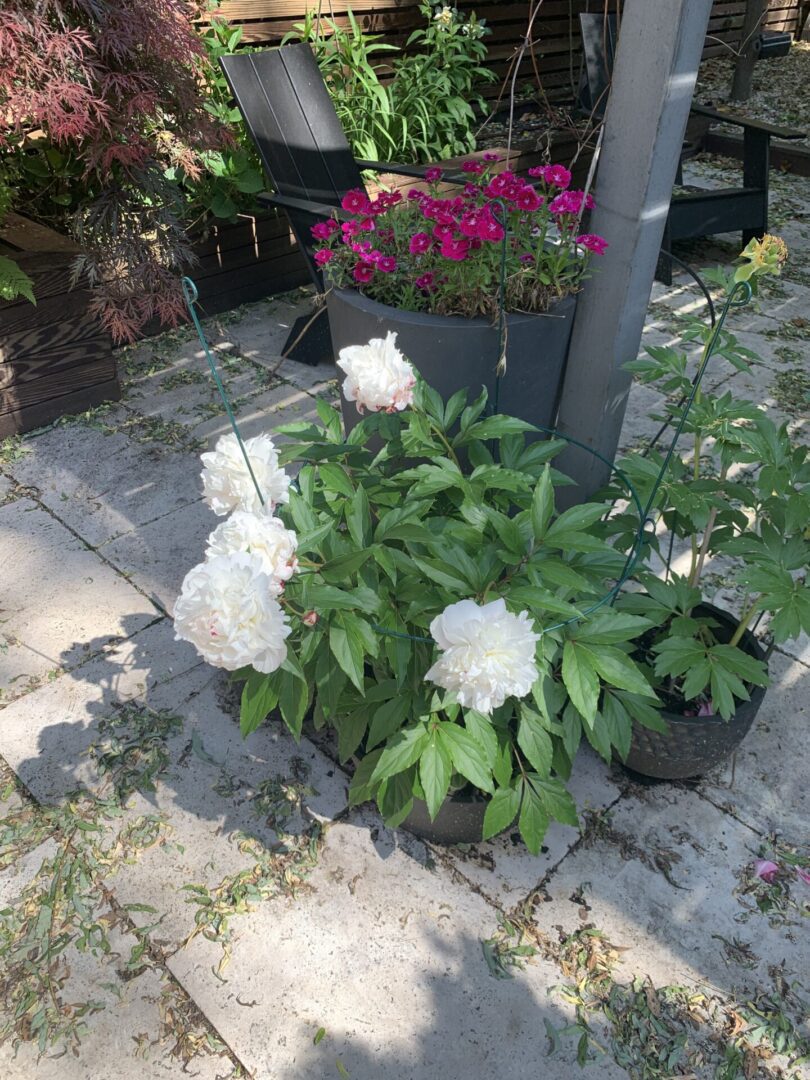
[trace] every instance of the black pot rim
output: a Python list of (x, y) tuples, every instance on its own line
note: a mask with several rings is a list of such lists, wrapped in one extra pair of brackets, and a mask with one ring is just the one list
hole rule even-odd
[[(712, 725), (717, 724), (727, 726), (728, 722), (718, 712), (708, 716), (692, 717), (662, 709), (659, 714), (671, 725), (689, 726), (698, 720), (702, 724)], [(760, 642), (750, 629), (746, 629), (741, 638), (740, 647), (755, 658), (767, 664), (767, 655)], [(738, 621), (733, 615), (711, 603), (703, 601), (692, 610), (701, 609), (733, 629), (737, 627)], [(749, 702), (735, 700), (737, 708), (750, 702), (758, 707), (764, 697), (767, 688), (753, 684), (750, 688)]]
[[(483, 316), (445, 315), (402, 309), (373, 300), (356, 288), (339, 288), (332, 286), (331, 292), (345, 302), (384, 319), (387, 312), (396, 312), (396, 320), (407, 323), (445, 325), (449, 322), (459, 329), (479, 330), (483, 327), (494, 327), (494, 321)], [(577, 293), (572, 293), (555, 300), (547, 312), (528, 313), (524, 312), (507, 312), (508, 322), (531, 321), (546, 318), (560, 318), (559, 307), (574, 307), (577, 301)]]

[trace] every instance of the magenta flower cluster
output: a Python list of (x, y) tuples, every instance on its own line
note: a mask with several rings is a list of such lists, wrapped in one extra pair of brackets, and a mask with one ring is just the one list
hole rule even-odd
[(349, 191), (342, 200), (341, 220), (326, 220), (312, 227), (317, 265), (325, 267), (335, 286), (359, 288), (374, 299), (407, 309), (466, 314), (489, 312), (498, 297), (502, 262), (505, 258), (509, 301), (520, 310), (544, 310), (554, 298), (577, 290), (592, 255), (601, 255), (607, 246), (604, 238), (580, 230), (583, 215), (595, 205), (591, 196), (571, 188), (571, 172), (560, 164), (531, 169), (527, 180), (508, 170), (494, 171), (499, 156), (490, 152), (460, 165), (465, 181), (450, 186), (441, 167), (426, 169), (427, 190), (412, 188), (404, 199), (400, 192), (384, 192), (373, 199), (360, 189)]

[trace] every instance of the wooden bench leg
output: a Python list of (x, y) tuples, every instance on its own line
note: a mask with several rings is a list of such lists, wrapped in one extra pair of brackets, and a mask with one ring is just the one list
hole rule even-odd
[(672, 242), (670, 220), (668, 216), (662, 239), (662, 243), (657, 262), (654, 279), (668, 286), (672, 284), (672, 260), (670, 256)]
[(760, 239), (768, 230), (768, 208), (770, 136), (768, 132), (752, 128), (746, 128), (744, 132), (743, 149), (743, 181), (746, 188), (759, 190), (762, 196), (760, 220), (756, 227), (742, 231), (742, 242), (744, 247), (752, 238)]

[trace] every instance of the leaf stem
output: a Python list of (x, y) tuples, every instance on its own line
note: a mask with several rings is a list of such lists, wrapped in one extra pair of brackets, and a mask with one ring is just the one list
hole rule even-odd
[(748, 626), (755, 612), (758, 602), (763, 594), (758, 594), (744, 610), (737, 627), (732, 637), (729, 642), (730, 645), (737, 646)]
[[(713, 530), (718, 513), (718, 507), (714, 506), (710, 511), (696, 563), (690, 573), (688, 583), (690, 587), (695, 587), (700, 579), (705, 562)], [(721, 469), (719, 476), (721, 482), (725, 480), (728, 472), (728, 467), (725, 463)]]

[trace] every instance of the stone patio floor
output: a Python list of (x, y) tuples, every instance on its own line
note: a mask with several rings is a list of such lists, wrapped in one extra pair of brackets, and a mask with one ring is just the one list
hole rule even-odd
[[(0, 1053), (0, 1075), (7, 1079), (127, 1080), (188, 1075), (209, 1078), (403, 1080), (547, 1077), (739, 1078), (807, 1076), (810, 886), (770, 887), (754, 878), (752, 864), (759, 855), (809, 854), (808, 641), (775, 652), (766, 703), (735, 761), (696, 784), (639, 785), (583, 751), (573, 779), (584, 828), (553, 826), (536, 859), (511, 835), (470, 847), (434, 848), (384, 826), (373, 808), (347, 809), (347, 776), (323, 748), (305, 736), (297, 746), (275, 721), (242, 741), (233, 687), (174, 637), (169, 613), (183, 576), (200, 557), (215, 518), (200, 498), (198, 453), (227, 428), (195, 338), (184, 328), (120, 353), (124, 400), (0, 446), (0, 688), (0, 753), (3, 759), (0, 891), (7, 930), (1, 946), (8, 1034)], [(764, 361), (748, 376), (719, 365), (711, 379), (762, 403), (804, 436), (810, 383), (810, 182), (775, 179), (775, 227), (791, 248), (791, 262), (759, 307), (737, 314), (731, 327)], [(316, 397), (334, 398), (333, 368), (296, 365), (277, 356), (289, 324), (309, 301), (299, 294), (252, 305), (206, 323), (247, 435), (314, 412)], [(649, 344), (675, 340), (680, 314), (701, 304), (696, 288), (680, 276), (671, 289), (655, 285), (644, 337)], [(628, 447), (650, 435), (656, 394), (634, 386), (623, 436)], [(28, 949), (72, 939), (52, 960), (50, 987), (25, 966)], [(733, 257), (734, 239), (692, 249), (698, 266)]]

